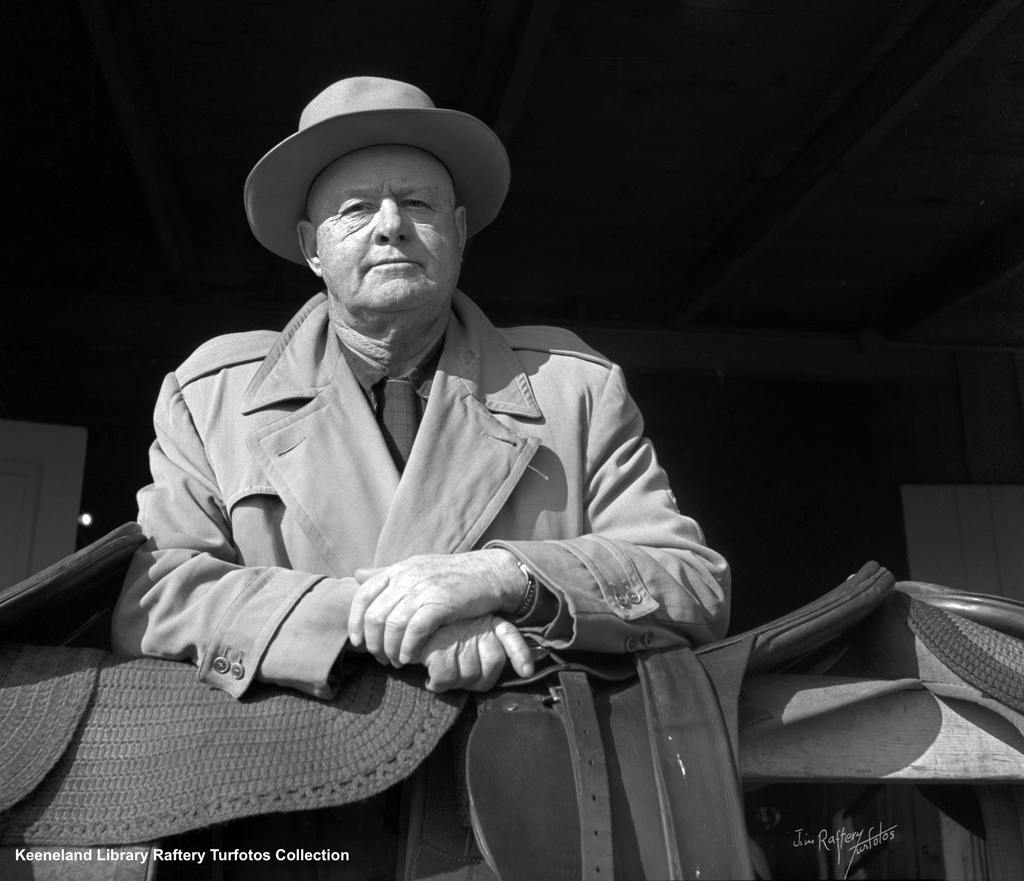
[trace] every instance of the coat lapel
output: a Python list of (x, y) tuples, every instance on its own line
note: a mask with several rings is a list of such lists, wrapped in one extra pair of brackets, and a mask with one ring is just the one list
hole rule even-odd
[(527, 467), (540, 441), (522, 435), (495, 417), (496, 412), (531, 418), (542, 416), (522, 368), (509, 346), (467, 297), (457, 292), (442, 354), (423, 419), (410, 456), (381, 531), (375, 554), (375, 565), (386, 565), (418, 553), (455, 553), (471, 550), (501, 509)]
[(537, 438), (522, 435), (495, 414), (536, 420), (542, 416), (522, 367), (507, 343), (471, 301), (457, 291), (443, 350), (422, 423), (401, 480), (363, 394), (344, 361), (337, 338), (330, 327), (326, 298), (322, 293), (308, 303), (285, 328), (244, 395), (243, 414), (305, 401), (290, 413), (251, 432), (247, 446), (332, 575), (344, 577), (360, 566), (385, 565), (418, 553), (456, 553), (472, 549), (505, 504), (540, 444)]
[(282, 343), (271, 352), (246, 394), (245, 412), (249, 413), (288, 400), (305, 398), (309, 401), (290, 414), (253, 432), (248, 439), (249, 448), (333, 576), (349, 575), (356, 567), (369, 565), (398, 484), (398, 474), (360, 388), (345, 365), (336, 336), (331, 332), (322, 295), (303, 310), (282, 334)]

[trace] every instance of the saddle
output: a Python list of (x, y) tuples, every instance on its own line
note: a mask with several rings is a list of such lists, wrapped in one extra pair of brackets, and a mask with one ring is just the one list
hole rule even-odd
[[(997, 703), (1015, 702), (1024, 662), (1006, 661), (1007, 643), (1018, 652), (1024, 614), (1018, 603), (913, 583), (895, 584), (890, 572), (870, 562), (833, 590), (774, 622), (694, 650), (687, 647), (622, 656), (551, 655), (530, 680), (511, 680), (479, 699), (464, 755), (470, 819), (486, 864), (475, 877), (576, 879), (754, 877), (744, 822), (737, 744), (737, 706), (744, 677), (812, 665), (818, 673), (845, 657), (846, 673), (866, 673), (855, 648), (878, 638), (877, 621), (888, 621), (885, 640), (940, 645), (948, 629), (981, 628), (992, 657), (1002, 662), (998, 682), (966, 679)], [(48, 845), (113, 845), (154, 839), (249, 814), (348, 803), (395, 784), (420, 766), (460, 715), (466, 696), (430, 696), (409, 670), (398, 676), (368, 667), (360, 687), (333, 705), (271, 688), (252, 701), (235, 702), (196, 686), (190, 666), (152, 660), (122, 661), (94, 649), (8, 647), (4, 653), (38, 715), (26, 726), (11, 688), (0, 687), (0, 722), (15, 733), (0, 752), (0, 842)], [(138, 698), (138, 689), (157, 683), (205, 724), (204, 759), (237, 768), (246, 762), (244, 738), (208, 737), (209, 730), (241, 732), (258, 722), (281, 744), (295, 740), (295, 730), (313, 731), (320, 746), (297, 760), (305, 777), (219, 774), (232, 786), (231, 793), (190, 793), (168, 784), (156, 799), (150, 792), (153, 772), (136, 774), (138, 792), (119, 793), (119, 802), (140, 803), (120, 819), (79, 809), (80, 787), (103, 787), (88, 772), (98, 762), (125, 762), (102, 742), (114, 712), (128, 713), (138, 732), (167, 729), (166, 708)], [(104, 608), (114, 602), (127, 563), (143, 536), (131, 523), (17, 586), (0, 591), (0, 638), (97, 645)], [(339, 751), (394, 730), (398, 719), (410, 717), (405, 744), (382, 775), (352, 759), (340, 772)], [(172, 758), (150, 749), (145, 758), (173, 783), (184, 776)], [(372, 709), (390, 701), (397, 714), (374, 734)], [(58, 626), (53, 608), (73, 608), (85, 627)], [(917, 675), (908, 671), (870, 670), (871, 676)], [(898, 634), (889, 621), (894, 614), (906, 626)], [(992, 648), (990, 623), (1002, 630)]]
[(682, 648), (639, 653), (633, 658), (562, 659), (552, 654), (550, 665), (529, 680), (516, 680), (479, 701), (481, 712), (468, 741), (467, 778), (474, 830), (485, 857), (503, 881), (535, 879), (539, 864), (551, 879), (754, 878), (744, 818), (738, 749), (738, 701), (744, 676), (783, 669), (821, 649), (873, 612), (890, 595), (895, 581), (888, 571), (872, 561), (823, 597), (770, 623), (697, 649)]

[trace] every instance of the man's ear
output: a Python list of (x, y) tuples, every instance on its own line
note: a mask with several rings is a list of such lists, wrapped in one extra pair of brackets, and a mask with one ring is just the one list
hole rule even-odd
[(316, 227), (307, 218), (298, 222), (296, 230), (301, 251), (309, 267), (318, 277), (322, 277), (322, 271), (317, 249)]
[(457, 205), (454, 209), (454, 216), (459, 238), (459, 248), (460, 256), (463, 252), (467, 241), (467, 216), (465, 207), (461, 205)]

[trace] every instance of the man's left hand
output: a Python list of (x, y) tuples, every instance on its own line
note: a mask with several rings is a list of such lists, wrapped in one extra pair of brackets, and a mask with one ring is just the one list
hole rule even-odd
[(428, 676), (426, 687), (429, 691), (440, 692), (456, 689), (487, 691), (492, 689), (509, 661), (518, 676), (524, 677), (534, 675), (534, 666), (529, 647), (517, 627), (508, 620), (489, 615), (479, 618), (442, 626), (424, 645), (422, 663), (426, 667)]
[(381, 569), (358, 569), (354, 575), (361, 583), (354, 594), (348, 622), (348, 638), (353, 647), (365, 642), (366, 650), (382, 661), (397, 665), (418, 661), (428, 639), (443, 625), (491, 614), (509, 613), (517, 608), (525, 590), (523, 575), (513, 555), (504, 549), (488, 549), (452, 555), (419, 555)]

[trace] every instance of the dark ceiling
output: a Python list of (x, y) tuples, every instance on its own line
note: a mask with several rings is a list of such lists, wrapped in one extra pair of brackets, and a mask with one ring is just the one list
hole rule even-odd
[(473, 242), (462, 285), (499, 321), (547, 321), (621, 328), (762, 330), (856, 335), (873, 343), (908, 339), (1005, 346), (1024, 344), (1024, 10), (1009, 0), (698, 0), (694, 2), (596, 2), (592, 0), (471, 0), (444, 2), (151, 2), (53, 1), (9, 6), (5, 31), (10, 149), (5, 173), (9, 289), (48, 291), (49, 333), (66, 334), (99, 322), (108, 336), (113, 306), (123, 327), (161, 329), (159, 348), (178, 352), (216, 330), (283, 320), (314, 287), (312, 277), (261, 250), (249, 235), (241, 203), (242, 181), (262, 152), (293, 131), (302, 105), (327, 82), (367, 72), (415, 81), (440, 105), (476, 112), (498, 129), (512, 154), (513, 184), (503, 215)]

